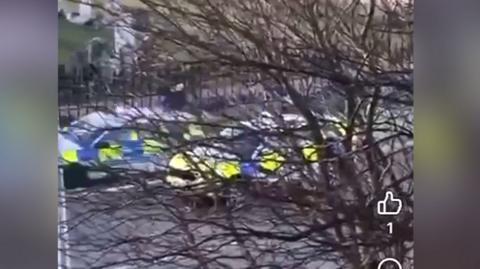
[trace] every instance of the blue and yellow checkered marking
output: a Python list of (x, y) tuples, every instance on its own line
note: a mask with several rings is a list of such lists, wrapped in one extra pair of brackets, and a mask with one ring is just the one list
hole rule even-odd
[(98, 161), (103, 162), (111, 160), (118, 160), (128, 158), (139, 158), (163, 152), (163, 146), (160, 142), (150, 139), (145, 139), (143, 140), (137, 140), (123, 141), (120, 143), (113, 143), (111, 147), (99, 149), (95, 148), (90, 148), (75, 150), (67, 150), (63, 151), (61, 156), (63, 160), (70, 163), (86, 161)]

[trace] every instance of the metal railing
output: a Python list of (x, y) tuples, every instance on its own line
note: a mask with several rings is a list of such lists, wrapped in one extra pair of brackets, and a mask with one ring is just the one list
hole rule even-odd
[[(107, 111), (112, 110), (119, 105), (124, 105), (142, 107), (156, 107), (161, 106), (187, 110), (191, 107), (211, 112), (220, 112), (239, 105), (254, 105), (263, 106), (272, 101), (274, 93), (282, 95), (281, 90), (265, 83), (252, 84), (230, 78), (189, 77), (183, 73), (173, 77), (171, 73), (163, 78), (155, 77), (144, 77), (132, 76), (127, 78), (123, 77), (115, 77), (109, 84), (99, 80), (76, 81), (66, 78), (60, 78), (58, 91), (59, 105), (59, 114), (62, 122), (68, 122), (94, 111)], [(169, 90), (179, 83), (183, 83), (185, 87), (182, 92), (173, 92)]]

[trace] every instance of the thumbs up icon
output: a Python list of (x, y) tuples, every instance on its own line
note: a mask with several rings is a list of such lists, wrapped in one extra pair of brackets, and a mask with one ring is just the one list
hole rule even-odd
[[(394, 198), (393, 194), (391, 191), (387, 191), (389, 192), (386, 192), (385, 199), (378, 202), (377, 205), (377, 211), (379, 215), (398, 215), (400, 212), (402, 208), (402, 201), (399, 199)], [(396, 205), (392, 210), (387, 209), (387, 204)]]

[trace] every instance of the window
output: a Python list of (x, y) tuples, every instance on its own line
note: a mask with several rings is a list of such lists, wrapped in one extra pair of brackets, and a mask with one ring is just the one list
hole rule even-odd
[(159, 134), (155, 135), (152, 132), (148, 131), (140, 130), (142, 131), (138, 131), (139, 139), (153, 139), (157, 137), (158, 135)]
[(134, 132), (133, 130), (125, 129), (121, 129), (123, 130), (118, 130), (108, 131), (108, 133), (104, 135), (100, 141), (125, 141), (132, 140), (132, 132)]

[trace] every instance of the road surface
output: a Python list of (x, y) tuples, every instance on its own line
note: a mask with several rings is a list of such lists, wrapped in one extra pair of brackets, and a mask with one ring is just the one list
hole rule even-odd
[[(156, 269), (193, 268), (197, 265), (195, 261), (174, 255), (176, 251), (180, 251), (188, 244), (197, 244), (208, 237), (215, 236), (225, 231), (208, 224), (191, 224), (189, 228), (195, 238), (195, 242), (188, 243), (180, 221), (173, 215), (184, 213), (186, 218), (192, 218), (203, 220), (209, 220), (228, 225), (225, 217), (199, 210), (194, 214), (187, 209), (172, 201), (172, 197), (165, 190), (156, 190), (156, 200), (152, 198), (146, 198), (145, 192), (140, 192), (132, 188), (119, 188), (111, 187), (97, 190), (71, 192), (66, 195), (66, 210), (68, 231), (69, 261), (69, 268), (135, 268)], [(204, 254), (210, 257), (225, 255), (244, 257), (246, 255), (239, 246), (237, 241), (230, 236), (228, 240), (220, 236), (207, 241), (201, 248)], [(237, 220), (241, 217), (243, 222), (254, 228), (269, 231), (269, 227), (264, 219), (269, 213), (261, 209), (255, 209), (255, 212), (247, 210), (238, 213)], [(278, 250), (271, 253), (264, 253), (264, 257), (257, 257), (257, 261), (277, 265), (286, 265), (291, 263), (293, 253), (282, 253)], [(272, 240), (256, 239), (254, 248), (249, 241), (249, 249), (274, 249)], [(230, 268), (246, 268), (249, 264), (231, 258), (221, 260), (229, 264)], [(307, 268), (337, 268), (319, 260)], [(281, 247), (292, 250), (301, 247), (301, 243), (294, 243)], [(188, 251), (195, 256), (195, 250)], [(253, 255), (258, 254), (259, 251), (252, 251)], [(223, 268), (213, 266), (207, 268)], [(172, 265), (172, 261), (179, 262)], [(168, 205), (174, 205), (171, 209)], [(289, 268), (285, 266), (280, 268)]]

